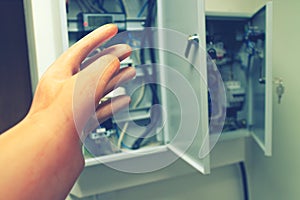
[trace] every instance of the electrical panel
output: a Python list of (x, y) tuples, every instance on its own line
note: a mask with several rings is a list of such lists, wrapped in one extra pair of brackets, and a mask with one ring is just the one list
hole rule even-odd
[(226, 102), (213, 112), (210, 112), (210, 118), (221, 118), (225, 116), (222, 134), (226, 134), (246, 130), (257, 142), (264, 151), (266, 155), (271, 155), (271, 137), (272, 131), (271, 127), (272, 111), (272, 93), (271, 38), (272, 40), (271, 27), (272, 23), (271, 18), (271, 3), (269, 3), (252, 16), (248, 17), (236, 17), (206, 16), (206, 44), (207, 52), (215, 65), (208, 65), (208, 82), (214, 82), (216, 78), (214, 76), (214, 70), (217, 70), (221, 75), (226, 97)]
[[(124, 1), (91, 1), (73, 0), (68, 2), (67, 16), (68, 20), (69, 45), (71, 45), (90, 32), (103, 25), (109, 23), (115, 23), (118, 27), (119, 33), (124, 32), (123, 43), (129, 44), (134, 50), (128, 58), (121, 62), (121, 68), (131, 66), (136, 67), (137, 75), (133, 80), (121, 86), (106, 96), (105, 100), (118, 95), (127, 95), (131, 96), (131, 103), (129, 109), (123, 112), (118, 113), (115, 117), (107, 120), (89, 134), (84, 142), (84, 153), (87, 158), (113, 154), (131, 150), (139, 149), (146, 147), (158, 146), (164, 143), (160, 131), (161, 116), (157, 116), (158, 114), (153, 112), (151, 107), (160, 102), (160, 96), (158, 86), (154, 84), (156, 77), (155, 70), (146, 64), (150, 62), (156, 63), (157, 57), (157, 53), (150, 49), (139, 49), (143, 44), (149, 41), (145, 38), (141, 38), (143, 34), (141, 34), (145, 26), (155, 26), (152, 22), (156, 19), (154, 15), (149, 15), (148, 12), (154, 12), (156, 1), (131, 1), (131, 4)], [(92, 53), (95, 54), (110, 45), (110, 41), (101, 46)], [(138, 131), (131, 131), (134, 124), (142, 129)], [(145, 22), (146, 16), (148, 20)]]
[[(119, 41), (129, 44), (133, 49), (132, 55), (121, 63), (121, 67), (134, 66), (137, 71), (136, 77), (104, 98), (125, 94), (131, 96), (132, 101), (128, 109), (103, 123), (89, 134), (84, 143), (84, 150), (86, 157), (95, 157), (168, 144), (168, 147), (175, 149), (180, 155), (184, 153), (201, 160), (207, 155), (208, 151), (202, 155), (201, 151), (204, 147), (206, 142), (210, 141), (211, 148), (213, 148), (212, 140), (218, 134), (223, 135), (233, 133), (237, 135), (241, 132), (253, 135), (264, 149), (266, 154), (270, 154), (270, 148), (267, 147), (271, 139), (265, 136), (270, 126), (266, 124), (270, 120), (266, 116), (269, 106), (266, 102), (270, 78), (268, 58), (269, 54), (268, 44), (270, 39), (267, 19), (267, 7), (263, 8), (251, 17), (232, 17), (206, 16), (205, 24), (191, 12), (189, 19), (194, 19), (195, 23), (205, 25), (205, 28), (195, 28), (195, 33), (201, 33), (200, 38), (191, 31), (193, 24), (190, 28), (184, 23), (179, 26), (176, 9), (168, 9), (170, 5), (157, 1), (136, 1), (134, 5), (128, 5), (123, 1), (116, 1), (112, 2), (102, 1), (97, 2), (77, 0), (68, 1), (68, 10), (67, 15), (68, 21), (69, 43), (71, 45), (94, 29), (106, 23), (115, 23), (119, 28), (119, 33), (124, 32)], [(207, 96), (208, 102), (203, 104), (199, 99), (201, 106), (207, 106), (199, 111), (202, 120), (199, 131), (189, 127), (183, 132), (198, 132), (197, 137), (202, 138), (198, 145), (194, 145), (191, 155), (184, 146), (182, 150), (182, 140), (175, 140), (179, 137), (175, 134), (182, 120), (178, 109), (181, 105), (175, 103), (176, 99), (162, 89), (160, 85), (155, 84), (163, 79), (168, 81), (172, 79), (168, 73), (161, 72), (149, 64), (162, 63), (169, 65), (187, 78), (196, 92), (197, 98), (203, 98)], [(147, 43), (154, 42), (144, 35), (145, 27), (156, 26), (155, 22), (158, 18), (159, 23), (157, 27), (174, 29), (190, 36), (181, 45), (183, 58), (192, 61), (194, 56), (198, 57), (202, 56), (199, 50), (193, 49), (191, 41), (204, 44), (209, 60), (207, 60), (207, 77), (201, 77), (207, 80), (209, 89), (204, 87), (200, 76), (196, 78), (197, 70), (191, 74), (188, 65), (173, 55), (166, 53), (162, 53), (153, 48), (142, 48)], [(171, 40), (173, 32), (165, 31), (166, 36), (159, 42), (170, 46), (175, 42)], [(153, 106), (158, 104), (166, 107), (167, 112), (164, 117), (162, 111), (153, 112)], [(188, 4), (191, 8), (202, 4), (196, 0)], [(156, 14), (157, 3), (159, 8), (168, 10), (168, 17), (161, 10)], [(188, 118), (194, 115), (196, 110), (191, 110), (187, 116)], [(105, 45), (96, 50), (95, 54), (103, 49)], [(163, 118), (169, 118), (169, 121), (164, 122)], [(183, 4), (179, 0), (176, 5)], [(173, 14), (174, 10), (174, 20), (170, 18)], [(145, 127), (140, 130), (136, 127)], [(106, 47), (112, 43), (107, 42)], [(202, 93), (207, 89), (207, 94)]]
[[(219, 137), (226, 135), (236, 135), (232, 137), (243, 137), (247, 135), (252, 135), (263, 149), (266, 155), (270, 155), (270, 133), (270, 117), (265, 115), (270, 114), (270, 62), (270, 29), (268, 19), (270, 8), (266, 6), (250, 17), (211, 16), (201, 17), (204, 12), (203, 1), (195, 0), (186, 5), (182, 1), (176, 0), (176, 5), (180, 5), (188, 10), (196, 7), (202, 11), (191, 13), (178, 21), (177, 10), (169, 8), (169, 4), (158, 1), (136, 1), (130, 5), (123, 1), (93, 1), (74, 0), (68, 1), (67, 10), (69, 45), (74, 43), (96, 28), (106, 23), (115, 23), (119, 28), (119, 34), (94, 51), (93, 55), (116, 42), (129, 44), (134, 49), (129, 58), (121, 62), (121, 67), (132, 66), (136, 68), (137, 74), (133, 80), (124, 84), (106, 96), (102, 101), (118, 95), (127, 95), (131, 96), (132, 101), (128, 109), (117, 114), (100, 125), (88, 135), (84, 142), (84, 153), (87, 158), (103, 156), (167, 145), (176, 155), (188, 161), (193, 160), (194, 166), (203, 172), (209, 172), (209, 151), (217, 142)], [(171, 93), (157, 83), (163, 83), (166, 87), (176, 75), (159, 67), (153, 67), (155, 63), (162, 64), (169, 66), (188, 81), (196, 98), (196, 102), (192, 103), (192, 97), (185, 100), (178, 100), (176, 94)], [(161, 51), (160, 47), (172, 47), (175, 39), (180, 49)], [(183, 135), (177, 134), (187, 119), (188, 125), (183, 131)], [(197, 106), (180, 107), (185, 103), (179, 101), (189, 102)], [(157, 105), (161, 105), (165, 110), (153, 109)], [(193, 127), (193, 122), (196, 118), (201, 120)], [(198, 60), (207, 56), (206, 62)], [(192, 25), (184, 23), (188, 18)], [(196, 62), (199, 68), (191, 67)], [(158, 29), (149, 29), (144, 31), (151, 26)], [(157, 38), (150, 38), (157, 33)], [(203, 72), (203, 65), (208, 67)]]
[(113, 23), (117, 25), (120, 32), (121, 31), (125, 31), (126, 29), (126, 23), (125, 14), (121, 13), (84, 13), (82, 12), (78, 14), (78, 19), (80, 31), (88, 32), (92, 31), (97, 28), (101, 26), (106, 24)]
[(134, 30), (139, 30), (143, 29), (147, 12), (146, 8), (148, 4), (146, 0), (142, 1), (137, 0), (129, 1), (117, 0), (113, 0), (109, 1), (105, 0), (94, 1), (90, 0), (69, 0), (67, 3), (67, 18), (68, 30), (69, 44), (71, 45), (90, 32), (99, 27), (105, 24), (110, 23), (115, 23), (118, 27), (119, 31)]
[[(225, 121), (223, 126), (223, 132), (231, 131), (247, 127), (248, 123), (247, 109), (247, 75), (248, 75), (247, 71), (250, 67), (251, 62), (251, 58), (249, 53), (250, 47), (247, 46), (246, 33), (245, 33), (248, 26), (248, 19), (221, 18), (207, 17), (206, 20), (206, 31), (207, 51), (212, 60), (215, 64), (215, 66), (210, 65), (208, 65), (208, 80), (215, 80), (213, 69), (216, 65), (218, 71), (220, 72), (224, 86), (226, 97), (226, 103), (214, 112), (209, 114), (211, 118), (220, 118), (226, 113)], [(261, 68), (263, 66), (256, 66)]]

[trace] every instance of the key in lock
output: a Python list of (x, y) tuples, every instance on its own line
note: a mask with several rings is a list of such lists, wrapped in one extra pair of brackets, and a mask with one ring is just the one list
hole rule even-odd
[(279, 78), (278, 77), (275, 81), (276, 86), (277, 84), (276, 88), (276, 92), (278, 99), (278, 104), (282, 103), (281, 102), (282, 97), (285, 91), (285, 86), (284, 88), (283, 80)]

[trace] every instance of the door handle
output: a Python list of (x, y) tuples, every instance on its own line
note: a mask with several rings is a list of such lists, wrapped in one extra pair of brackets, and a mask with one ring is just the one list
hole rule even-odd
[(194, 45), (198, 46), (200, 41), (199, 38), (200, 38), (198, 34), (192, 34), (194, 35), (190, 35), (187, 40), (188, 40), (187, 46), (185, 52), (185, 57), (188, 57), (190, 52), (190, 50), (192, 46), (193, 43)]
[(198, 34), (192, 34), (194, 35), (190, 35), (188, 38), (188, 41), (194, 41), (199, 44), (199, 38), (200, 38)]

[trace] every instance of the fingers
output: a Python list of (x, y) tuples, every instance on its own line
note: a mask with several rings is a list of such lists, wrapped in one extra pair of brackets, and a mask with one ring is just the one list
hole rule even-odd
[(129, 105), (130, 101), (130, 97), (129, 96), (125, 96), (121, 95), (123, 96), (118, 96), (104, 102), (100, 104), (98, 108), (97, 107), (96, 115), (99, 122), (100, 123), (102, 123), (109, 118), (115, 113), (118, 112), (124, 108)]
[(106, 87), (103, 96), (104, 96), (122, 84), (134, 78), (136, 74), (136, 70), (132, 67), (127, 67), (122, 69), (109, 81), (109, 82)]
[(120, 64), (118, 58), (112, 55), (106, 55), (101, 57), (91, 64), (90, 66), (71, 77), (70, 81), (74, 88), (71, 92), (72, 96), (73, 115), (76, 126), (78, 130), (83, 130), (84, 126), (89, 119), (91, 115), (95, 112), (95, 107), (103, 96), (103, 94), (108, 83), (113, 76), (119, 69)]
[(88, 118), (93, 111), (95, 105), (99, 102), (103, 95), (106, 87), (109, 82), (112, 78), (114, 74), (116, 74), (119, 69), (119, 62), (118, 58), (112, 55), (106, 55), (101, 57), (94, 62), (87, 68), (83, 70), (71, 78), (72, 82), (74, 82), (73, 101), (73, 107), (76, 108), (76, 112), (80, 113), (84, 113), (83, 116)]
[[(90, 118), (85, 127), (84, 132), (86, 134), (87, 134), (92, 131), (99, 126), (99, 122), (100, 124), (102, 123), (108, 119), (113, 116), (114, 113), (118, 112), (122, 109), (129, 105), (130, 101), (130, 98), (131, 97), (122, 95), (122, 96), (115, 97), (100, 104), (97, 109), (95, 115), (91, 118)], [(97, 119), (93, 118), (96, 117)]]
[(81, 69), (83, 69), (89, 65), (93, 62), (100, 57), (104, 55), (110, 54), (114, 55), (119, 58), (120, 62), (121, 61), (127, 57), (131, 54), (131, 50), (130, 46), (129, 46), (125, 44), (119, 44), (107, 48), (93, 56), (87, 60), (83, 63), (81, 65)]
[(71, 79), (74, 84), (73, 97), (72, 96), (73, 101), (72, 105), (73, 105), (74, 118), (79, 129), (79, 130), (83, 130), (84, 125), (86, 122), (95, 111), (95, 105), (97, 105), (101, 98), (111, 90), (121, 83), (126, 81), (132, 78), (135, 74), (134, 68), (125, 68), (119, 71), (120, 64), (119, 59), (113, 55), (109, 54), (103, 56), (99, 58), (89, 65), (89, 66), (72, 77)]
[(92, 32), (84, 37), (76, 43), (61, 55), (54, 64), (51, 70), (52, 71), (62, 77), (65, 76), (71, 76), (77, 73), (80, 69), (80, 65), (85, 58), (87, 57), (90, 52), (96, 48), (102, 43), (108, 40), (114, 36), (118, 31), (117, 26), (112, 24), (108, 24), (103, 26), (102, 26)]

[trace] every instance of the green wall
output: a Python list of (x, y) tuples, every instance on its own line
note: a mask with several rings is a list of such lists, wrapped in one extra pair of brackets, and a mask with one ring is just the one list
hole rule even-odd
[(300, 89), (299, 85), (300, 65), (298, 61), (299, 53), (300, 39), (299, 35), (300, 29), (300, 1), (296, 0), (273, 0), (273, 77), (282, 77), (286, 89), (282, 99), (281, 104), (277, 103), (276, 95), (273, 95), (274, 100), (273, 107), (273, 156), (269, 158), (262, 157), (258, 148), (250, 150), (249, 159), (249, 174), (251, 181), (251, 192), (252, 200), (266, 200), (270, 199), (275, 200), (283, 200), (281, 199), (294, 200), (299, 199), (300, 195), (299, 183), (300, 181), (300, 133), (299, 129), (300, 111)]

